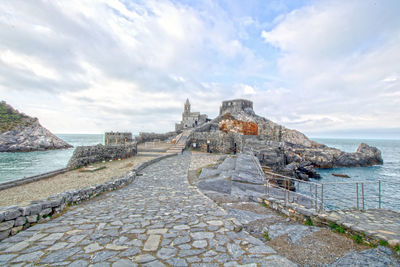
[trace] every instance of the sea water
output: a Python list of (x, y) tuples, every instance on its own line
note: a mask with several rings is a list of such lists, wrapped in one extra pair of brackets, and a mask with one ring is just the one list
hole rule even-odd
[[(5, 152), (0, 153), (0, 183), (3, 182), (18, 179), (35, 175), (63, 168), (65, 168), (69, 160), (73, 153), (74, 148), (68, 148), (70, 149), (50, 150), (46, 151), (24, 152), (11, 153)], [(104, 134), (58, 134), (57, 136), (73, 146), (104, 144)]]
[[(314, 138), (313, 140), (331, 147), (337, 148), (346, 152), (355, 152), (361, 142), (377, 147), (382, 153), (382, 157), (384, 161), (384, 165), (379, 165), (367, 167), (350, 167), (326, 169), (317, 169), (318, 173), (323, 177), (319, 180), (311, 179), (311, 181), (321, 184), (324, 183), (324, 201), (328, 208), (352, 208), (357, 207), (357, 181), (365, 181), (364, 185), (358, 184), (358, 190), (359, 202), (358, 207), (362, 209), (362, 191), (364, 188), (364, 204), (365, 208), (377, 208), (379, 204), (379, 186), (378, 181), (381, 180), (381, 207), (391, 209), (400, 210), (400, 140), (348, 139), (324, 139)], [(332, 176), (332, 173), (346, 174), (351, 178), (344, 178)]]

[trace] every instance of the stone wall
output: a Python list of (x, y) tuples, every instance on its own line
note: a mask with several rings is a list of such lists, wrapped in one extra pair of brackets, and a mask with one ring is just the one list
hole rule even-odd
[(73, 154), (67, 166), (70, 170), (76, 168), (97, 162), (106, 161), (115, 159), (131, 157), (137, 154), (137, 147), (136, 143), (128, 143), (130, 144), (118, 145), (109, 145), (105, 146), (100, 144), (93, 146), (80, 146), (75, 149)]
[(106, 145), (121, 144), (131, 143), (133, 141), (132, 137), (132, 133), (126, 132), (106, 132), (105, 135), (105, 143)]
[(249, 109), (253, 110), (253, 102), (248, 100), (242, 99), (234, 99), (236, 100), (232, 100), (224, 101), (223, 100), (222, 105), (220, 108), (220, 115), (221, 115), (228, 112), (231, 113), (236, 113), (244, 111), (244, 110), (249, 108)]
[(30, 205), (22, 207), (14, 206), (4, 207), (0, 207), (0, 241), (30, 227), (34, 224), (44, 222), (50, 219), (53, 215), (61, 213), (67, 206), (80, 203), (80, 202), (91, 199), (103, 193), (104, 192), (116, 190), (131, 183), (136, 178), (136, 174), (148, 166), (165, 158), (177, 155), (175, 154), (171, 154), (159, 157), (140, 164), (132, 170), (118, 179), (109, 181), (103, 184), (96, 185), (81, 189), (72, 190), (53, 195), (47, 199), (32, 201)]
[(142, 143), (156, 141), (154, 140), (161, 141), (171, 140), (174, 138), (180, 133), (178, 132), (173, 131), (173, 132), (162, 133), (158, 133), (140, 132), (138, 136), (135, 137), (135, 141), (139, 144)]
[(235, 133), (211, 132), (193, 132), (189, 137), (188, 145), (193, 147), (193, 143), (196, 143), (196, 149), (202, 151), (207, 152), (207, 147), (211, 152), (228, 153), (232, 153), (236, 143), (237, 153), (243, 149), (243, 136), (239, 134)]

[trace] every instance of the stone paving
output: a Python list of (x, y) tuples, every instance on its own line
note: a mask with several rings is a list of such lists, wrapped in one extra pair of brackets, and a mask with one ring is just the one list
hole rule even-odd
[(238, 228), (230, 217), (211, 200), (206, 197), (195, 187), (188, 185), (187, 175), (191, 154), (186, 153), (163, 160), (150, 166), (143, 171), (143, 176), (138, 176), (134, 182), (123, 189), (107, 193), (93, 200), (71, 208), (63, 215), (46, 223), (36, 225), (0, 243), (0, 265), (5, 266), (57, 265), (80, 266), (228, 266), (296, 266), (292, 262), (280, 256), (271, 248), (244, 231), (237, 232)]
[(383, 209), (371, 209), (364, 211), (353, 209), (349, 210), (327, 212), (318, 215), (320, 218), (331, 221), (344, 226), (356, 232), (362, 233), (379, 240), (386, 240), (392, 247), (400, 243), (400, 214), (399, 212)]

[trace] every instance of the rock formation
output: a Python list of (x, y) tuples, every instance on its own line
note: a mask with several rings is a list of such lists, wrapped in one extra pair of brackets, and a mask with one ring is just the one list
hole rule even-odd
[(286, 128), (271, 121), (255, 114), (253, 110), (253, 105), (251, 101), (240, 99), (234, 100), (224, 101), (220, 110), (220, 115), (211, 121), (203, 125), (196, 128), (189, 137), (189, 143), (196, 143), (196, 147), (205, 151), (229, 153), (233, 152), (235, 146), (238, 151), (249, 152), (256, 155), (262, 165), (268, 166), (274, 170), (286, 174), (291, 174), (298, 178), (305, 180), (309, 178), (319, 178), (318, 173), (313, 168), (325, 168), (359, 166), (369, 166), (383, 163), (381, 153), (377, 148), (368, 146), (367, 144), (361, 144), (355, 153), (348, 153), (310, 140), (302, 133), (298, 131)]
[(42, 126), (40, 124), (37, 118), (30, 117), (17, 111), (3, 101), (0, 104), (0, 128), (4, 132), (0, 132), (0, 152), (21, 152), (36, 151), (68, 148), (73, 147), (53, 134), (48, 130)]

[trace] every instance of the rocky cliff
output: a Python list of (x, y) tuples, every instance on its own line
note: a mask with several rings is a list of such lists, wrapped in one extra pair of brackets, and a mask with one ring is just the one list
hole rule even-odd
[(2, 129), (0, 133), (0, 152), (21, 152), (34, 151), (47, 150), (60, 149), (72, 147), (71, 145), (65, 142), (40, 125), (38, 119), (30, 117), (17, 111), (3, 101), (4, 102), (0, 102), (0, 129)]
[(377, 165), (383, 163), (381, 152), (377, 148), (368, 146), (367, 144), (360, 144), (359, 148), (354, 153), (349, 153), (312, 141), (301, 132), (287, 128), (255, 114), (251, 107), (238, 108), (243, 100), (230, 100), (230, 105), (236, 108), (221, 109), (220, 115), (213, 120), (195, 129), (191, 137), (191, 142), (200, 145), (201, 148), (207, 147), (209, 151), (232, 152), (236, 146), (238, 151), (247, 151), (256, 155), (262, 164), (270, 167), (275, 170), (288, 174), (292, 174), (301, 179), (316, 178), (320, 176), (315, 172), (313, 168), (324, 168)]

